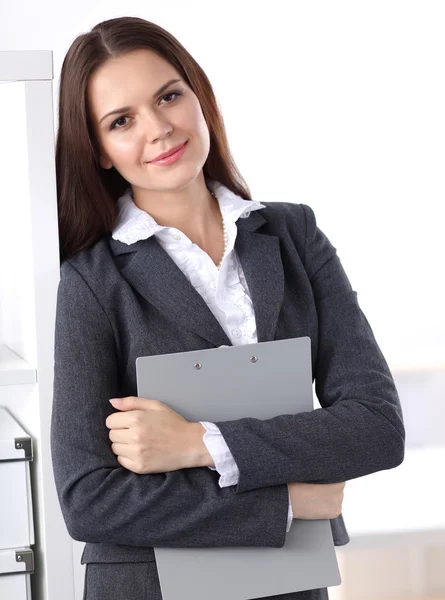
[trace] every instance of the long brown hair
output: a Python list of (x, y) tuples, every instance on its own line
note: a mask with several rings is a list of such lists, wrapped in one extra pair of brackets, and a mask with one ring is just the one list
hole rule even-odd
[(94, 26), (90, 32), (78, 36), (71, 45), (64, 59), (61, 71), (59, 94), (59, 124), (56, 143), (56, 173), (59, 231), (60, 261), (94, 245), (102, 236), (112, 231), (117, 215), (117, 200), (130, 185), (115, 168), (103, 169), (99, 163), (99, 151), (87, 105), (87, 86), (90, 76), (109, 59), (118, 57), (137, 49), (148, 49), (156, 52), (175, 68), (197, 97), (210, 133), (210, 151), (203, 168), (204, 177), (219, 181), (233, 192), (248, 200), (252, 200), (249, 189), (237, 168), (230, 151), (224, 124), (212, 87), (204, 71), (174, 36), (158, 25), (138, 17), (122, 17), (104, 21)]

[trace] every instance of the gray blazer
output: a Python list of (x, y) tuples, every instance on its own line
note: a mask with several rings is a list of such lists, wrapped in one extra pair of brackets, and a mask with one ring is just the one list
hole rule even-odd
[[(259, 342), (310, 335), (312, 346), (312, 364), (316, 393), (323, 409), (294, 415), (285, 415), (263, 421), (250, 418), (217, 423), (237, 463), (240, 473), (238, 485), (221, 489), (218, 484), (219, 474), (207, 468), (184, 469), (168, 473), (138, 475), (120, 466), (112, 450), (104, 420), (114, 411), (107, 399), (137, 394), (135, 359), (140, 356), (211, 348), (232, 344), (204, 301), (154, 237), (127, 245), (104, 235), (94, 246), (63, 262), (58, 292), (55, 337), (54, 390), (51, 435), (52, 460), (59, 501), (70, 537), (86, 542), (81, 564), (154, 561), (153, 546), (166, 547), (261, 546), (282, 547), (285, 541), (288, 504), (287, 482), (331, 483), (345, 481), (399, 465), (403, 461), (405, 435), (401, 408), (393, 377), (331, 242), (317, 226), (313, 209), (303, 204), (262, 202), (267, 207), (237, 221), (238, 232), (235, 247), (245, 273), (255, 311)], [(343, 545), (349, 541), (342, 515), (331, 521), (335, 545)]]

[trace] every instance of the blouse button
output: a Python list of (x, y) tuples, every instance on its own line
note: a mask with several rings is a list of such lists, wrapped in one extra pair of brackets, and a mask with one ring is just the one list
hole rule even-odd
[(179, 234), (175, 233), (176, 234), (172, 234), (172, 237), (176, 240), (180, 240), (181, 238), (181, 236)]
[(232, 330), (234, 331), (232, 332), (234, 336), (238, 338), (241, 337), (241, 331), (238, 329), (234, 329), (236, 330)]
[(216, 284), (213, 280), (210, 284), (210, 286), (213, 290), (214, 289), (216, 288)]

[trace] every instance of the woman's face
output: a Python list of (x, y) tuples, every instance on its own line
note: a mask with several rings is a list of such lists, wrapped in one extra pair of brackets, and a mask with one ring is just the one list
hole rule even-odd
[[(210, 139), (208, 128), (197, 97), (171, 64), (152, 51), (143, 49), (134, 51), (116, 59), (109, 59), (89, 79), (87, 91), (88, 108), (101, 153), (100, 164), (105, 170), (113, 167), (135, 188), (164, 191), (182, 188), (195, 179), (200, 173), (209, 153)], [(149, 163), (158, 156), (187, 141), (186, 151), (179, 160), (167, 167)], [(118, 113), (106, 116), (110, 112), (123, 107)], [(170, 80), (180, 80), (172, 83), (159, 92)]]

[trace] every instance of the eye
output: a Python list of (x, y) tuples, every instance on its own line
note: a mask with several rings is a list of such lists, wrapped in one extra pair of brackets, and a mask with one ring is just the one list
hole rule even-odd
[[(161, 97), (163, 98), (160, 99), (168, 98), (169, 96), (173, 96), (178, 97), (182, 95), (181, 92), (177, 91), (173, 91), (175, 92), (171, 92)], [(170, 101), (166, 103), (172, 103), (174, 100)]]
[[(113, 122), (110, 126), (110, 130), (112, 130), (116, 128), (115, 125), (120, 121), (123, 119), (128, 118), (125, 116), (121, 116)], [(118, 127), (118, 129), (121, 128), (123, 127)]]
[[(178, 91), (174, 91), (169, 93), (162, 96), (161, 100), (167, 98), (174, 96), (175, 97), (174, 99), (167, 102), (166, 101), (167, 104), (171, 103), (178, 97), (182, 95), (182, 93)], [(110, 126), (110, 130), (119, 129), (124, 127), (120, 126), (116, 127), (116, 125), (123, 119), (128, 118), (130, 117), (125, 116), (121, 116), (113, 122)]]

